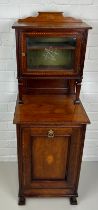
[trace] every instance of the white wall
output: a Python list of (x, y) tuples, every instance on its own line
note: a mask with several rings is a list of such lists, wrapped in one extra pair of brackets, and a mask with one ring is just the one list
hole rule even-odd
[(91, 120), (92, 124), (88, 126), (86, 135), (86, 139), (84, 153), (84, 160), (98, 160), (98, 140), (97, 142), (98, 136), (98, 0), (45, 0), (0, 0), (0, 161), (12, 160), (16, 160), (16, 139), (15, 126), (12, 124), (16, 98), (17, 92), (16, 68), (15, 49), (15, 41), (14, 30), (11, 29), (13, 22), (20, 17), (32, 15), (37, 11), (62, 11), (66, 13), (64, 14), (84, 19), (87, 22), (92, 26), (93, 26), (93, 30), (89, 32), (88, 45), (85, 64), (83, 84), (82, 87), (81, 98)]

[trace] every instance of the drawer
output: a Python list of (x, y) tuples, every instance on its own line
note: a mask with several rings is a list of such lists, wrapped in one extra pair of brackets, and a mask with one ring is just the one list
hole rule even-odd
[(58, 136), (70, 136), (72, 132), (72, 128), (60, 127), (54, 127), (48, 126), (50, 127), (41, 127), (37, 128), (39, 127), (35, 128), (31, 128), (31, 136), (46, 136), (50, 138)]

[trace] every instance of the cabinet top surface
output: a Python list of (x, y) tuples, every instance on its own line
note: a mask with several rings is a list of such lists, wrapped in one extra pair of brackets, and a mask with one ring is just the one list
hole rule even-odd
[(24, 104), (16, 104), (16, 107), (14, 117), (14, 123), (17, 124), (35, 124), (39, 125), (46, 124), (70, 124), (85, 124), (90, 123), (89, 119), (81, 103), (79, 104), (74, 104), (74, 96), (60, 95), (37, 95), (33, 96), (29, 95), (25, 95), (24, 94), (23, 99)]
[(12, 28), (21, 29), (31, 29), (35, 28), (36, 29), (50, 28), (54, 29), (54, 28), (58, 29), (62, 28), (67, 29), (91, 29), (91, 27), (84, 22), (82, 22), (82, 20), (71, 17), (65, 17), (62, 12), (38, 12), (38, 14), (37, 15), (33, 17), (33, 16), (22, 19), (20, 19), (15, 23), (14, 24), (12, 27)]

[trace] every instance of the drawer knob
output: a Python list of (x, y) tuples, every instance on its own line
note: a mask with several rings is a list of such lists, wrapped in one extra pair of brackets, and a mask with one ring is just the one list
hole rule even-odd
[(54, 138), (54, 131), (52, 129), (48, 131), (48, 138)]

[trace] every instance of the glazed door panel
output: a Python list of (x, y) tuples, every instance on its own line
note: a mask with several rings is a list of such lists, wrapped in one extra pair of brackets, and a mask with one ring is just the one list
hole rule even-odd
[(67, 33), (67, 32), (63, 34), (60, 33), (56, 34), (52, 34), (52, 32), (44, 34), (45, 33), (39, 34), (41, 33), (31, 33), (27, 32), (29, 33), (21, 33), (21, 63), (22, 73), (26, 75), (39, 75), (43, 73), (44, 71), (45, 75), (51, 74), (55, 74), (55, 73), (63, 75), (72, 75), (79, 74), (80, 59), (81, 57), (80, 52), (81, 54), (81, 37), (79, 33)]
[(27, 37), (26, 39), (27, 57), (27, 67), (28, 71), (33, 71), (34, 69), (43, 70), (47, 71), (48, 69), (53, 70), (51, 69), (59, 70), (61, 67), (61, 69), (65, 69), (70, 71), (73, 68), (74, 64), (74, 52), (76, 45), (76, 38), (69, 37), (65, 38), (43, 38)]
[(22, 143), (23, 165), (23, 184), (25, 188), (25, 189), (29, 187), (29, 189), (36, 188), (40, 188), (40, 186), (43, 188), (59, 188), (57, 187), (64, 188), (72, 188), (76, 181), (77, 176), (76, 176), (78, 168), (77, 166), (79, 158), (79, 155), (81, 143), (81, 127), (73, 128), (57, 128), (53, 127), (55, 128), (23, 128), (22, 131)]

